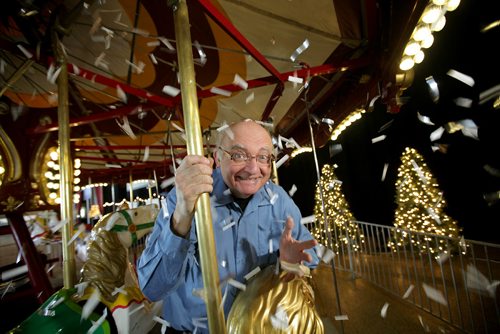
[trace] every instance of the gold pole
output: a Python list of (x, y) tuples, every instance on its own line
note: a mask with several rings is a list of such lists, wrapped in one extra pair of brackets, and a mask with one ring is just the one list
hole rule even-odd
[(68, 289), (73, 287), (76, 279), (76, 274), (74, 254), (74, 244), (68, 244), (73, 234), (73, 205), (72, 196), (73, 174), (73, 163), (71, 158), (70, 143), (69, 111), (68, 96), (68, 81), (67, 62), (56, 32), (53, 32), (53, 49), (55, 53), (57, 61), (61, 69), (60, 73), (57, 79), (58, 89), (58, 121), (59, 125), (58, 136), (59, 137), (60, 177), (61, 219), (67, 222), (63, 225), (62, 234), (63, 268), (63, 280), (64, 288)]
[(130, 168), (129, 173), (129, 181), (130, 189), (129, 187), (130, 208), (133, 208), (133, 200), (134, 202), (133, 193), (133, 189), (132, 185), (133, 181), (132, 175), (132, 171)]
[(272, 163), (272, 173), (271, 178), (273, 182), (274, 183), (278, 185), (279, 184), (278, 173), (276, 163), (277, 162), (273, 160)]
[[(186, 0), (179, 0), (173, 5), (175, 32), (177, 47), (184, 122), (187, 138), (187, 152), (191, 155), (203, 155), (203, 143), (199, 115), (195, 76), (193, 59), (188, 10)], [(215, 248), (215, 242), (213, 233), (209, 194), (205, 193), (200, 196), (196, 205), (195, 219), (200, 250), (200, 256), (206, 302), (207, 314), (210, 333), (226, 333), (226, 327), (219, 284), (219, 276)]]

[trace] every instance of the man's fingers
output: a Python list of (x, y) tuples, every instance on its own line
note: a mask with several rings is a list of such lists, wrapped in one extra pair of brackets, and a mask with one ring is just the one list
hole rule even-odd
[(303, 241), (299, 243), (298, 242), (299, 248), (300, 250), (304, 250), (312, 248), (317, 245), (317, 241), (314, 239), (310, 239), (312, 240)]

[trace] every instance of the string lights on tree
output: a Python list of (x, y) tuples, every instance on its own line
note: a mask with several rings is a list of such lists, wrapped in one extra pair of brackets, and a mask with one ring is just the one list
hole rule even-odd
[[(458, 245), (461, 229), (457, 226), (457, 222), (445, 213), (446, 202), (437, 182), (433, 176), (421, 155), (414, 148), (406, 148), (401, 158), (401, 164), (398, 170), (398, 178), (396, 184), (396, 202), (398, 206), (396, 210), (394, 224), (396, 228), (392, 240), (387, 244), (395, 251), (399, 247), (410, 245), (421, 252), (430, 252), (437, 255), (449, 252), (453, 248)], [(430, 234), (447, 237), (449, 238), (431, 238)]]
[[(314, 215), (316, 220), (315, 226), (311, 231), (316, 240), (320, 243), (325, 245), (329, 245), (328, 238), (325, 228), (325, 216), (327, 221), (326, 225), (334, 243), (331, 250), (338, 254), (340, 248), (344, 245), (350, 246), (353, 251), (359, 250), (360, 244), (364, 243), (364, 236), (354, 221), (356, 221), (350, 210), (347, 202), (342, 192), (341, 186), (342, 182), (336, 178), (333, 166), (325, 164), (322, 169), (322, 174), (319, 182), (316, 187)], [(321, 197), (320, 187), (322, 187), (326, 215), (324, 215)]]

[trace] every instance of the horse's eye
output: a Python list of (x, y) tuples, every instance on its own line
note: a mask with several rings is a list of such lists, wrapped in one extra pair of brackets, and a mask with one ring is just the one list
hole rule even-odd
[(135, 213), (134, 211), (134, 215), (137, 216), (138, 214), (137, 210)]

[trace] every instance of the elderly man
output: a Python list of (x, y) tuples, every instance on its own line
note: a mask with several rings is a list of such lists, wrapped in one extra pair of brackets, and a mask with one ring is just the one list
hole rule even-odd
[[(299, 209), (283, 189), (269, 180), (274, 157), (271, 137), (267, 130), (254, 121), (246, 120), (231, 125), (219, 135), (214, 156), (217, 168), (212, 168), (213, 160), (202, 156), (186, 156), (177, 170), (174, 188), (168, 193), (167, 208), (162, 208), (146, 247), (139, 260), (138, 271), (141, 289), (151, 301), (163, 300), (163, 318), (171, 324), (170, 332), (193, 331), (197, 328), (197, 333), (208, 333), (204, 300), (192, 293), (203, 289), (202, 274), (199, 259), (196, 229), (193, 218), (197, 199), (203, 193), (210, 193), (214, 236), (215, 240), (220, 281), (226, 282), (229, 277), (245, 284), (244, 276), (257, 267), (263, 268), (279, 261), (288, 264), (299, 264), (304, 263), (313, 269), (319, 261), (313, 249), (316, 243), (307, 229), (300, 224), (301, 215)], [(224, 310), (226, 318), (238, 291), (234, 286), (225, 283), (220, 286), (224, 297)]]

